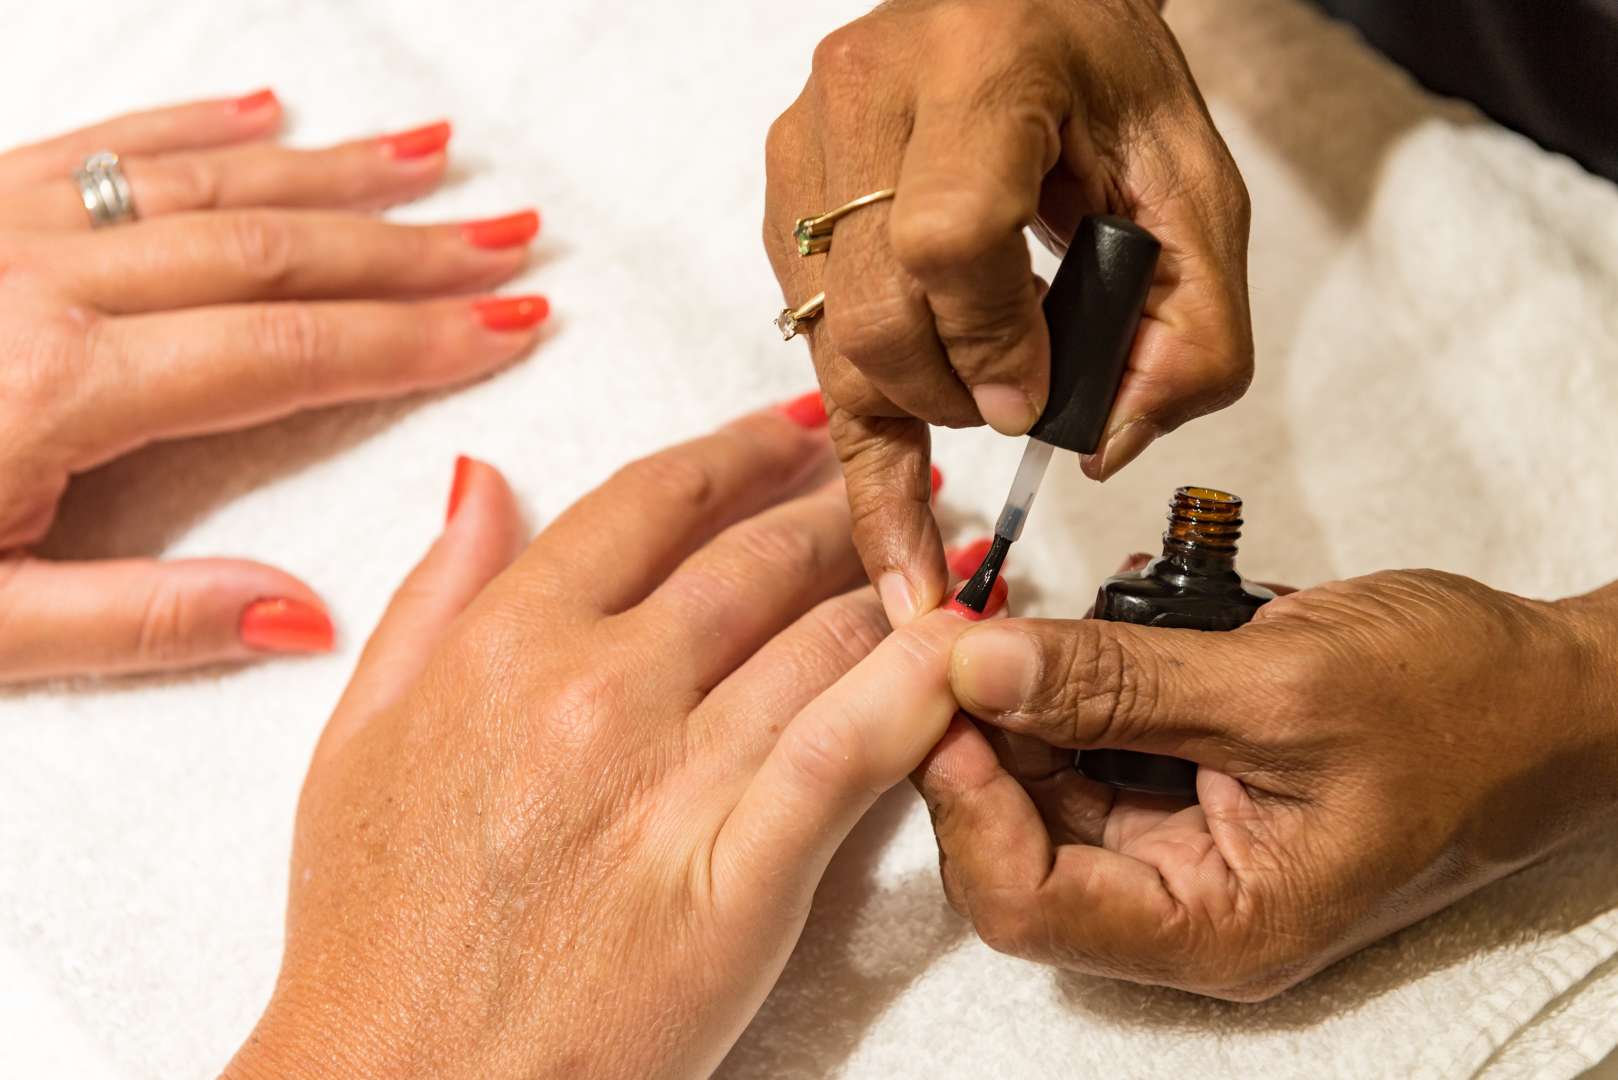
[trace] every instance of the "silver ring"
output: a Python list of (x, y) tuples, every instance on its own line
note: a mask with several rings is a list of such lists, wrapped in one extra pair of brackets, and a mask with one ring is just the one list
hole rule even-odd
[(91, 221), (92, 228), (100, 228), (135, 220), (136, 214), (129, 185), (116, 153), (104, 151), (91, 154), (73, 175), (80, 191), (81, 199)]

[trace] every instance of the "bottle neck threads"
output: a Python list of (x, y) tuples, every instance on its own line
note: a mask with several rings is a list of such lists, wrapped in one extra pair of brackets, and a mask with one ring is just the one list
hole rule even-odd
[(1243, 521), (1241, 516), (1242, 502), (1238, 496), (1213, 489), (1198, 487), (1182, 487), (1175, 492), (1169, 510), (1169, 528), (1163, 535), (1163, 556), (1192, 569), (1224, 570), (1233, 568)]

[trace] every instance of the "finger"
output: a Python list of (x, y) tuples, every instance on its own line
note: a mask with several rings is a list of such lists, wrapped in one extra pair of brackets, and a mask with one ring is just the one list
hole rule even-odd
[(329, 652), (333, 643), (332, 625), (319, 598), (304, 583), (274, 568), (246, 561), (205, 559), (163, 562), (143, 558), (68, 564), (16, 557), (0, 565), (0, 683), (86, 674), (107, 675), (180, 669), (214, 663), (261, 658), (268, 653)]
[[(125, 157), (121, 162), (138, 215), (144, 219), (182, 212), (260, 207), (378, 209), (420, 197), (435, 188), (443, 178), (448, 160), (444, 147), (451, 131), (446, 123), (408, 132), (354, 141), (318, 150), (299, 150), (266, 143), (145, 157)], [(0, 223), (15, 228), (90, 229), (78, 185), (66, 175), (11, 193), (0, 207)]]
[[(38, 235), (33, 243), (49, 246), (67, 288), (106, 313), (121, 314), (260, 300), (411, 297), (488, 290), (520, 271), (539, 220), (532, 211), (489, 222), (431, 226), (404, 226), (343, 212), (255, 210), (170, 216), (100, 233)], [(489, 226), (505, 228), (496, 247), (483, 239)]]
[(948, 574), (940, 533), (931, 508), (932, 484), (929, 429), (917, 420), (857, 417), (839, 409), (831, 422), (832, 437), (843, 468), (852, 521), (854, 543), (870, 580), (876, 585), (891, 624), (898, 629), (938, 605), (946, 589)]
[(761, 878), (783, 891), (766, 890), (770, 896), (809, 894), (841, 840), (881, 793), (910, 774), (943, 735), (957, 709), (946, 680), (950, 647), (971, 622), (952, 609), (930, 613), (887, 638), (873, 653), (792, 719), (748, 784), (716, 840), (712, 858), (714, 875), (755, 895)]
[(500, 297), (474, 300), (237, 305), (107, 319), (94, 324), (87, 340), (86, 376), (74, 422), (85, 456), (72, 467), (88, 467), (151, 441), (236, 428), (277, 418), (301, 409), (366, 398), (397, 395), (465, 380), (510, 362), (534, 344), (549, 308), (543, 297)]
[(1098, 451), (1084, 459), (1084, 469), (1092, 478), (1105, 480), (1140, 455), (1155, 439), (1188, 421), (1233, 403), (1245, 392), (1253, 374), (1253, 346), (1247, 282), (1247, 251), (1250, 217), (1248, 195), (1227, 150), (1210, 125), (1194, 124), (1189, 146), (1170, 139), (1131, 160), (1125, 183), (1141, 194), (1131, 216), (1163, 243), (1156, 279), (1147, 301), (1144, 318)]
[(911, 776), (928, 808), (939, 847), (940, 872), (946, 897), (959, 914), (971, 919), (974, 894), (980, 898), (986, 890), (1032, 890), (1047, 873), (1053, 857), (1051, 835), (1029, 793), (1003, 765), (981, 731), (963, 714), (957, 714), (945, 735)]
[(1264, 672), (1271, 658), (1245, 630), (1216, 635), (1103, 621), (1019, 620), (970, 632), (957, 645), (951, 667), (951, 684), (963, 709), (988, 723), (1062, 747), (1123, 747), (1184, 757), (1222, 769), (1248, 736), (1257, 736), (1264, 717), (1251, 696), (1265, 694)]
[(715, 784), (733, 784), (737, 797), (776, 743), (781, 726), (773, 720), (794, 716), (862, 660), (889, 634), (889, 627), (874, 591), (866, 586), (822, 602), (775, 636), (711, 691), (692, 715), (687, 738), (699, 738), (713, 750), (704, 756), (715, 768)]
[[(922, 84), (914, 124), (905, 153), (890, 225), (898, 264), (922, 288), (949, 366), (970, 391), (983, 420), (1005, 435), (1024, 435), (1043, 411), (1049, 390), (1049, 340), (1024, 231), (1035, 220), (1043, 178), (1060, 159), (1060, 127), (1070, 106), (1064, 97), (1067, 78), (1009, 80), (989, 71), (978, 87)], [(982, 43), (951, 40), (944, 48), (975, 51)], [(962, 67), (935, 70), (975, 70), (965, 56)]]
[(986, 724), (981, 727), (981, 736), (992, 750), (1004, 770), (1023, 787), (1038, 810), (1054, 843), (1101, 843), (1115, 802), (1116, 789), (1085, 777), (1074, 769), (1075, 754), (1072, 749), (1054, 746), (1038, 739)]
[(517, 557), (527, 539), (516, 501), (503, 475), (493, 466), (462, 455), (456, 461), (444, 526), (434, 545), (400, 585), (367, 644), (348, 687), (316, 750), (317, 760), (335, 754), (371, 716), (399, 699), (421, 676), (448, 629), (485, 586)]
[[(727, 527), (825, 481), (833, 466), (817, 394), (741, 418), (713, 433), (631, 463), (571, 507), (542, 533), (518, 563), (514, 576), (516, 585), (547, 606), (553, 617), (560, 612), (589, 616), (621, 613), (642, 601), (686, 559)], [(574, 568), (566, 580), (558, 580), (553, 568), (561, 563)]]
[(79, 168), (88, 154), (108, 150), (124, 155), (144, 155), (212, 147), (266, 137), (278, 129), (283, 118), (282, 106), (272, 91), (262, 90), (241, 97), (206, 100), (129, 114), (37, 143), (19, 147), (0, 154), (0, 190), (13, 189), (38, 182), (58, 180)]
[(852, 588), (863, 576), (850, 539), (847, 502), (840, 481), (735, 524), (681, 564), (630, 616), (643, 635), (656, 644), (657, 655), (668, 658), (666, 669), (685, 693), (705, 694), (770, 640), (817, 604)]

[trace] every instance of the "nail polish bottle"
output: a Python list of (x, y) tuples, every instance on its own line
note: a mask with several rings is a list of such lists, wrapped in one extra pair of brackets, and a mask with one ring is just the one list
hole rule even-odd
[[(1162, 555), (1140, 570), (1112, 576), (1099, 589), (1094, 618), (1148, 626), (1215, 631), (1230, 631), (1247, 623), (1275, 594), (1262, 586), (1246, 582), (1235, 570), (1235, 557), (1242, 524), (1240, 497), (1202, 487), (1182, 487), (1175, 492), (1169, 510), (1169, 530), (1164, 533)], [(1121, 750), (1102, 749), (1081, 751), (1076, 766), (1086, 777), (1123, 789), (1195, 799), (1196, 764), (1176, 758)]]

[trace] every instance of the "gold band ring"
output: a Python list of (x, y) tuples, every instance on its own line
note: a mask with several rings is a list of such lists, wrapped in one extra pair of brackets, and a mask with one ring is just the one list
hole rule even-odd
[(789, 341), (799, 334), (801, 324), (809, 322), (820, 316), (824, 308), (825, 292), (820, 292), (797, 308), (785, 308), (774, 322), (782, 334), (784, 340)]
[(808, 256), (826, 252), (830, 248), (832, 235), (836, 221), (856, 210), (895, 197), (896, 189), (889, 188), (859, 197), (833, 210), (817, 215), (800, 219), (795, 223), (794, 236), (800, 256)]

